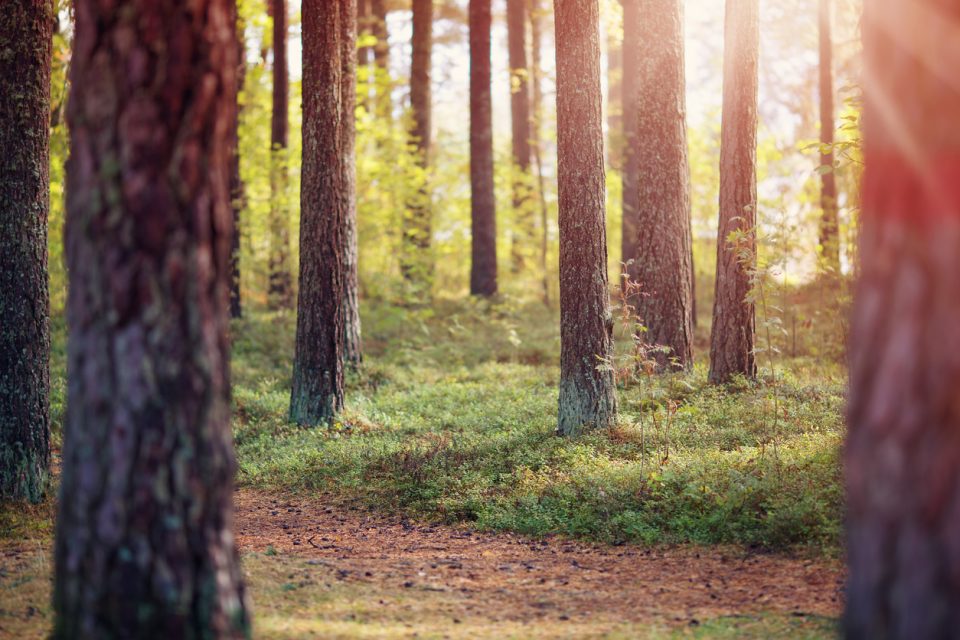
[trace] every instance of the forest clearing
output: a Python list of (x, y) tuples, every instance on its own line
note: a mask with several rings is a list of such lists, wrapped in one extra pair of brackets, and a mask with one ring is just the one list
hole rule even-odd
[(377, 638), (826, 638), (913, 640), (956, 637), (960, 622), (960, 278), (960, 48), (960, 5), (930, 0), (8, 0), (0, 13), (0, 455), (0, 638), (108, 639)]

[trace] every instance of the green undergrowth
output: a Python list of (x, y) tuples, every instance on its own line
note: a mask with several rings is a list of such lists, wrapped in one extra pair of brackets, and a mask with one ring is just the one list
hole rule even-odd
[(287, 424), (289, 383), (294, 324), (292, 315), (256, 313), (234, 325), (234, 375), (235, 423), (241, 485), (323, 493), (445, 522), (537, 535), (562, 534), (614, 543), (734, 543), (770, 549), (837, 550), (841, 523), (840, 445), (842, 437), (843, 376), (838, 363), (803, 353), (786, 360), (775, 359), (756, 382), (742, 381), (721, 389), (707, 385), (705, 363), (699, 361), (692, 373), (640, 378), (620, 388), (621, 420), (617, 429), (564, 440), (555, 435), (559, 342), (557, 313), (536, 304), (488, 303), (461, 301), (439, 302), (432, 310), (376, 305), (364, 307), (365, 364), (350, 376), (346, 411), (332, 428), (307, 430)]

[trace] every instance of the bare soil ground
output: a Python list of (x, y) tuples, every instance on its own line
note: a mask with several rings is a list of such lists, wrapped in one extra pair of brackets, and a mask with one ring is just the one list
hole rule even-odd
[[(255, 615), (255, 636), (267, 638), (566, 638), (599, 637), (616, 638), (685, 636), (760, 637), (783, 634), (793, 637), (822, 637), (841, 610), (843, 569), (840, 562), (755, 553), (733, 548), (602, 546), (555, 538), (538, 540), (516, 535), (483, 533), (461, 528), (422, 524), (315, 497), (289, 496), (244, 489), (237, 493), (236, 539), (243, 554)], [(52, 617), (49, 604), (51, 561), (50, 526), (40, 526), (33, 537), (6, 530), (0, 538), (0, 638), (46, 637)], [(48, 519), (53, 515), (48, 508), (37, 516)]]

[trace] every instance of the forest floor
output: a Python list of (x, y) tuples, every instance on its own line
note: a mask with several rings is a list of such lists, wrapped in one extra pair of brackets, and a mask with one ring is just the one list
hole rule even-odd
[[(703, 355), (691, 373), (620, 378), (621, 421), (615, 430), (566, 439), (554, 436), (559, 343), (555, 310), (507, 299), (495, 304), (455, 299), (417, 310), (381, 304), (364, 308), (365, 365), (349, 378), (346, 411), (330, 429), (301, 430), (286, 421), (294, 324), (293, 314), (254, 312), (233, 326), (234, 429), (239, 469), (235, 529), (250, 590), (257, 638), (707, 638), (835, 638), (842, 604), (842, 489), (839, 457), (845, 384), (834, 311), (821, 304), (780, 304), (790, 314), (776, 321), (792, 330), (765, 352), (760, 379), (717, 388), (707, 384)], [(0, 507), (0, 638), (42, 638), (49, 630), (54, 500), (33, 507)], [(65, 396), (65, 328), (55, 319), (52, 368), (54, 440), (59, 444)], [(634, 370), (623, 334), (616, 366)], [(699, 328), (698, 351), (705, 354), (707, 329)]]
[[(255, 638), (592, 638), (763, 637), (818, 638), (834, 636), (841, 605), (843, 571), (839, 561), (746, 551), (736, 547), (605, 545), (580, 542), (557, 536), (537, 538), (411, 521), (403, 516), (389, 516), (333, 498), (305, 498), (241, 488), (236, 497), (236, 531), (255, 615)], [(3, 521), (12, 528), (0, 541), (0, 638), (44, 638), (50, 631), (51, 510), (49, 505)]]

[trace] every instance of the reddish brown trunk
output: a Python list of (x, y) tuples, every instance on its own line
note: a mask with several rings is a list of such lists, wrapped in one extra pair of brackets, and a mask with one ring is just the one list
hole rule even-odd
[(228, 184), (229, 164), (228, 126), (236, 104), (236, 45), (229, 0), (196, 0), (192, 3), (75, 0), (76, 24), (68, 116), (72, 147), (67, 167), (66, 249), (70, 280), (67, 314), (69, 383), (57, 536), (55, 586), (56, 638), (240, 638), (250, 634), (240, 569), (231, 531), (234, 464), (230, 417), (228, 307), (232, 226)]
[(512, 149), (514, 166), (513, 201), (515, 228), (512, 236), (511, 257), (514, 273), (524, 270), (527, 256), (533, 251), (536, 244), (535, 231), (535, 211), (532, 200), (532, 188), (530, 172), (531, 158), (530, 105), (529, 76), (526, 48), (526, 5), (528, 0), (507, 0), (509, 62), (511, 70)]
[[(417, 150), (419, 163), (425, 170), (429, 165), (429, 154), (431, 143), (431, 72), (433, 0), (412, 0), (413, 20), (411, 83), (411, 105), (413, 116), (413, 127), (410, 140)], [(430, 249), (432, 232), (430, 194), (426, 180), (410, 200), (404, 220), (404, 243), (402, 267), (405, 278), (423, 290), (429, 290), (432, 268)]]
[(377, 116), (382, 119), (389, 120), (392, 116), (392, 101), (390, 93), (392, 87), (389, 69), (390, 54), (388, 33), (386, 0), (371, 0), (371, 24), (372, 33), (376, 39), (376, 43), (374, 47), (374, 56), (376, 72)]
[[(819, 0), (819, 52), (821, 140), (821, 166), (834, 167), (834, 96), (832, 63), (831, 4), (830, 0)], [(840, 255), (837, 186), (835, 173), (831, 170), (821, 174), (821, 202), (822, 216), (820, 226), (821, 270), (826, 273), (836, 275), (840, 274)]]
[(960, 325), (960, 169), (960, 90), (941, 73), (957, 66), (954, 27), (960, 23), (960, 5), (934, 0), (898, 3), (885, 0), (869, 0), (864, 4), (863, 31), (865, 62), (864, 160), (858, 282), (851, 325), (849, 427), (845, 458), (849, 580), (847, 592), (846, 637), (854, 639), (952, 638), (960, 627), (960, 538), (956, 535), (960, 507)]
[(47, 265), (47, 222), (49, 210), (49, 155), (50, 87), (53, 15), (51, 0), (10, 0), (0, 12), (0, 147), (4, 151), (0, 159), (0, 499), (40, 501), (46, 489), (50, 458), (49, 389), (50, 340)]
[(612, 427), (616, 421), (616, 398), (612, 370), (601, 365), (613, 357), (613, 322), (609, 307), (605, 213), (605, 186), (600, 73), (599, 9), (597, 0), (555, 0), (556, 26), (559, 212), (560, 242), (561, 368), (559, 397), (558, 432), (564, 435), (574, 435), (588, 429)]
[(271, 202), (270, 221), (271, 241), (269, 265), (269, 295), (272, 308), (289, 308), (292, 303), (292, 290), (290, 264), (289, 219), (287, 209), (287, 194), (288, 102), (289, 86), (287, 56), (287, 9), (285, 0), (272, 0), (273, 26), (273, 103), (271, 127)]
[(607, 98), (607, 142), (608, 168), (612, 170), (622, 170), (623, 143), (623, 70), (624, 43), (614, 26), (607, 24), (607, 79), (608, 83)]
[(492, 22), (490, 0), (470, 0), (469, 12), (471, 69), (470, 73), (471, 155), (471, 170), (472, 254), (470, 287), (472, 295), (492, 296), (497, 293), (496, 221), (493, 164), (491, 71), (491, 26)]
[(639, 65), (642, 48), (639, 38), (634, 35), (639, 28), (641, 18), (640, 13), (640, 0), (622, 0), (624, 28), (624, 41), (622, 47), (622, 106), (623, 144), (621, 250), (622, 274), (629, 274), (628, 262), (637, 255), (636, 241), (639, 225), (639, 157), (637, 151), (637, 128), (639, 124), (638, 102), (640, 97), (638, 83), (640, 78)]
[(628, 181), (639, 193), (629, 198), (638, 205), (635, 250), (628, 267), (630, 278), (641, 286), (641, 293), (633, 301), (641, 323), (646, 327), (645, 340), (654, 347), (653, 356), (661, 372), (674, 367), (686, 368), (692, 365), (693, 318), (692, 266), (689, 167), (687, 154), (683, 14), (680, 0), (639, 0), (639, 12), (630, 11), (632, 21), (624, 23), (625, 39), (640, 42), (639, 46), (630, 46), (631, 53), (639, 53), (638, 58), (630, 60), (630, 68), (637, 70), (638, 78), (630, 84), (636, 87), (637, 110), (630, 115), (637, 118), (629, 169), (638, 172)]
[(531, 53), (530, 78), (532, 98), (531, 147), (536, 162), (537, 176), (537, 188), (540, 216), (540, 266), (542, 273), (542, 297), (545, 305), (550, 306), (550, 278), (548, 261), (549, 241), (549, 212), (546, 197), (546, 183), (544, 165), (542, 154), (540, 129), (543, 119), (543, 103), (541, 50), (542, 46), (542, 25), (544, 9), (540, 7), (540, 0), (530, 0), (529, 10), (531, 33)]
[(720, 172), (720, 205), (717, 250), (717, 268), (711, 344), (709, 380), (713, 383), (725, 383), (738, 374), (752, 378), (756, 373), (754, 347), (755, 325), (754, 304), (748, 299), (751, 289), (751, 273), (755, 267), (755, 231), (757, 198), (756, 175), (756, 152), (759, 38), (758, 0), (727, 0), (726, 11), (723, 103)]
[(304, 63), (303, 179), (301, 183), (301, 260), (297, 333), (291, 401), (291, 420), (301, 425), (314, 426), (330, 422), (342, 408), (344, 367), (348, 354), (348, 331), (352, 313), (350, 289), (356, 287), (355, 239), (354, 118), (354, 79), (356, 0), (307, 0), (303, 3)]

